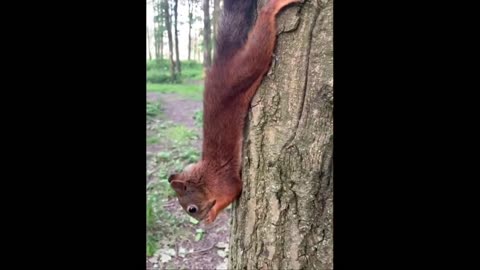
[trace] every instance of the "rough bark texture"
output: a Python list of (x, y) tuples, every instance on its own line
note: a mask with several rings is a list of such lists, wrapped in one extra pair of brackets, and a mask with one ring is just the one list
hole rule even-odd
[[(241, 198), (233, 204), (232, 236), (230, 242), (230, 250), (229, 269), (333, 269), (333, 80), (333, 0), (307, 0), (301, 7), (289, 8), (277, 17), (279, 35), (272, 67), (252, 102), (252, 107), (248, 117), (244, 143), (243, 180), (243, 192)], [(258, 7), (264, 6), (265, 0), (260, 0)]]

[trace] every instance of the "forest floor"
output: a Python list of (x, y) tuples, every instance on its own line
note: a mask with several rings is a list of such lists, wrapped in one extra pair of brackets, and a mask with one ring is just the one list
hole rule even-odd
[[(196, 120), (195, 116), (202, 110), (202, 102), (177, 93), (169, 93), (147, 92), (147, 101), (152, 105), (158, 106), (159, 111), (152, 113), (153, 117), (147, 118), (147, 196), (153, 203), (150, 220), (147, 206), (147, 241), (151, 242), (151, 247), (146, 250), (151, 253), (147, 258), (147, 269), (226, 269), (227, 264), (231, 209), (227, 209), (221, 213), (213, 224), (207, 225), (197, 222), (188, 216), (180, 206), (166, 180), (171, 171), (181, 169), (188, 163), (195, 162), (200, 156), (202, 139), (201, 120)], [(151, 111), (158, 107), (152, 107)]]

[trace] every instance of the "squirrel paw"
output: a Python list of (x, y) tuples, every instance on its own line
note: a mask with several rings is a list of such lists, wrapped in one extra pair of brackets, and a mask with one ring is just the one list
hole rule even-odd
[(204, 221), (205, 221), (205, 224), (210, 224), (214, 222), (216, 218), (217, 215), (215, 211), (212, 209), (208, 214)]

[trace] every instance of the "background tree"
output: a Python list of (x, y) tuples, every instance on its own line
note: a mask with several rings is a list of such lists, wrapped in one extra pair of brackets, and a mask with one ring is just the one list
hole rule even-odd
[(176, 72), (178, 76), (181, 75), (181, 64), (179, 56), (179, 50), (178, 31), (178, 0), (174, 0), (174, 25), (175, 45), (175, 50), (176, 60), (175, 62)]
[(211, 63), (211, 29), (210, 14), (209, 1), (211, 0), (203, 0), (203, 4), (204, 24), (203, 34), (204, 48), (204, 61), (203, 63), (206, 68), (210, 67)]
[(191, 33), (193, 21), (193, 13), (194, 5), (193, 0), (187, 0), (188, 8), (188, 49), (188, 61), (192, 60), (191, 59), (192, 42), (192, 38)]
[(164, 8), (164, 15), (165, 23), (167, 31), (168, 39), (169, 52), (170, 66), (170, 73), (171, 79), (172, 81), (176, 81), (176, 74), (175, 63), (173, 57), (173, 41), (170, 16), (169, 7), (169, 0), (163, 0)]
[(147, 25), (146, 31), (147, 37), (147, 44), (148, 60), (151, 61), (152, 59), (152, 57), (150, 45), (150, 35), (149, 30)]
[[(232, 269), (333, 269), (332, 207), (333, 199), (333, 79), (332, 0), (306, 0), (302, 7), (290, 7), (278, 16), (278, 28), (283, 32), (279, 36), (272, 67), (252, 102), (244, 146), (244, 163), (243, 172), (244, 190), (239, 201), (233, 204), (234, 213), (233, 217), (229, 264)], [(258, 10), (267, 1), (259, 0)]]
[(162, 0), (154, 0), (152, 1), (154, 13), (154, 34), (153, 32), (154, 38), (155, 58), (158, 59), (163, 59), (163, 38), (165, 29), (164, 20), (164, 12)]
[(198, 30), (200, 31), (197, 31), (194, 37), (193, 51), (195, 60), (201, 62), (202, 60), (203, 43), (200, 42), (200, 36), (201, 36), (203, 31), (202, 30)]

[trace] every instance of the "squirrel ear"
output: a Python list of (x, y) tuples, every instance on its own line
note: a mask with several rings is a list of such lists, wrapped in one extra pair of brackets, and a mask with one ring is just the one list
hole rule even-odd
[(176, 191), (181, 192), (185, 191), (186, 187), (185, 183), (181, 181), (173, 180), (171, 183), (172, 188)]
[(168, 182), (172, 182), (177, 176), (177, 174), (175, 173), (173, 173), (169, 176), (168, 181)]

